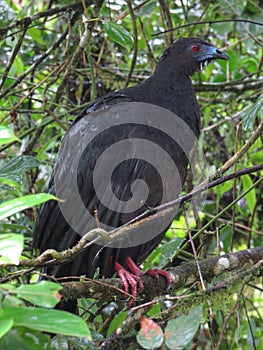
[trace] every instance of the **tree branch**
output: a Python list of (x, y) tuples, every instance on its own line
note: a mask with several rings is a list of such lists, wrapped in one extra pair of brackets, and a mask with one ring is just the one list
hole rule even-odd
[[(169, 297), (166, 299), (175, 302), (168, 310), (161, 312), (167, 319), (169, 316), (174, 317), (174, 315), (182, 312), (185, 313), (191, 309), (201, 304), (205, 307), (212, 307), (215, 312), (222, 303), (222, 300), (226, 301), (231, 299), (232, 295), (236, 293), (240, 294), (243, 289), (245, 283), (263, 274), (263, 260), (261, 259), (250, 268), (232, 275), (223, 281), (216, 283), (207, 290), (193, 293), (189, 295), (182, 295), (174, 297)], [(125, 322), (101, 344), (100, 348), (106, 350), (117, 349), (119, 339), (123, 337), (123, 335), (128, 333), (130, 329), (134, 328), (138, 322), (141, 316), (146, 314), (153, 305), (160, 300), (156, 299), (154, 301), (137, 306), (132, 308)], [(230, 257), (228, 255), (227, 259), (232, 258), (236, 259), (237, 258), (233, 255), (237, 253), (232, 253)], [(242, 288), (239, 288), (240, 284)]]
[(260, 89), (263, 87), (263, 83), (262, 79), (254, 79), (256, 80), (242, 81), (244, 82), (237, 81), (218, 83), (208, 84), (210, 83), (193, 84), (196, 92), (208, 92), (215, 91), (224, 90), (224, 92), (233, 92), (240, 93), (245, 91), (246, 90), (254, 90)]
[[(263, 163), (249, 168), (243, 169), (232, 174), (230, 174), (224, 177), (218, 178), (211, 182), (195, 189), (189, 193), (176, 199), (166, 204), (164, 204), (158, 207), (158, 212), (155, 213), (156, 210), (148, 210), (125, 225), (112, 231), (107, 232), (99, 228), (92, 230), (85, 234), (73, 248), (59, 252), (53, 249), (49, 249), (44, 252), (38, 257), (34, 259), (21, 259), (18, 266), (35, 267), (35, 268), (40, 267), (53, 265), (70, 261), (78, 255), (84, 249), (103, 238), (105, 242), (113, 239), (117, 236), (118, 238), (125, 234), (125, 235), (135, 229), (140, 225), (147, 225), (152, 223), (157, 220), (163, 220), (163, 218), (166, 214), (166, 210), (171, 210), (180, 203), (184, 203), (185, 202), (194, 196), (206, 190), (228, 181), (246, 174), (248, 174), (259, 171), (263, 169)], [(2, 267), (9, 267), (15, 265), (10, 264), (6, 264)]]
[[(227, 254), (217, 257), (206, 259), (199, 262), (202, 275), (205, 281), (209, 282), (215, 277), (224, 275), (224, 280), (216, 283), (204, 291), (208, 295), (220, 289), (227, 288), (231, 285), (241, 282), (245, 275), (253, 278), (263, 275), (263, 246), (258, 247)], [(141, 302), (146, 302), (156, 297), (167, 294), (175, 295), (178, 289), (188, 286), (200, 281), (198, 269), (195, 262), (187, 262), (169, 270), (173, 282), (167, 292), (167, 280), (162, 276), (160, 276), (157, 284), (155, 278), (145, 274), (141, 278), (145, 288), (140, 295)], [(73, 300), (84, 297), (87, 298), (93, 298), (107, 301), (117, 297), (119, 299), (130, 295), (122, 290), (122, 284), (119, 278), (111, 278), (100, 280), (95, 280), (83, 278), (81, 282), (63, 282), (61, 284), (62, 288), (61, 293), (64, 300)], [(235, 275), (231, 275), (226, 279), (225, 274), (235, 271)], [(254, 272), (254, 265), (258, 263), (256, 272)], [(57, 280), (63, 281), (63, 278)]]

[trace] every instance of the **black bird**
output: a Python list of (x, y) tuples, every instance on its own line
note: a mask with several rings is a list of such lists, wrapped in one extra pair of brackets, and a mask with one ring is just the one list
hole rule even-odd
[[(92, 103), (78, 116), (64, 137), (59, 155), (47, 191), (64, 199), (65, 210), (61, 209), (61, 204), (56, 201), (49, 201), (42, 205), (34, 230), (34, 245), (42, 252), (50, 248), (61, 251), (74, 246), (85, 233), (101, 224), (116, 228), (123, 225), (149, 208), (154, 208), (162, 202), (162, 197), (166, 192), (166, 200), (175, 199), (179, 194), (186, 175), (188, 160), (194, 137), (198, 138), (200, 131), (200, 122), (199, 109), (190, 76), (214, 59), (228, 60), (228, 55), (203, 40), (196, 38), (184, 38), (177, 41), (168, 48), (160, 59), (152, 76), (141, 84), (108, 94)], [(138, 287), (143, 287), (139, 277), (141, 273), (138, 267), (157, 246), (164, 236), (172, 221), (171, 217), (157, 234), (151, 235), (156, 227), (150, 225), (145, 232), (137, 232), (143, 239), (136, 242), (136, 234), (129, 239), (134, 241), (128, 246), (117, 241), (113, 244), (93, 244), (71, 261), (65, 264), (47, 267), (44, 272), (55, 277), (78, 276), (85, 275), (92, 278), (97, 268), (100, 277), (111, 277), (116, 271), (121, 279), (127, 292), (131, 286), (131, 291), (136, 297)], [(142, 110), (136, 106), (148, 107), (161, 111), (157, 107), (162, 108), (164, 112), (164, 122), (166, 113), (175, 116), (175, 125), (180, 119), (192, 131), (193, 135), (185, 139), (186, 149), (173, 137), (154, 125), (130, 122), (121, 123), (126, 108), (128, 115)], [(148, 161), (139, 157), (132, 140), (145, 140), (156, 144), (170, 156), (178, 172), (176, 176), (169, 176), (168, 187), (164, 183), (157, 164), (157, 168)], [(132, 141), (116, 152), (127, 157), (115, 167), (110, 177), (110, 184), (104, 184), (112, 158), (107, 161), (107, 150), (117, 142), (126, 140)], [(132, 210), (125, 210), (125, 203), (129, 202), (140, 185), (137, 180), (142, 180), (147, 184), (149, 192), (144, 200), (137, 199), (137, 207)], [(110, 203), (112, 195), (120, 202), (113, 209), (102, 203), (95, 187), (94, 181), (103, 188), (103, 193)], [(90, 215), (80, 214), (81, 210), (70, 197), (78, 192), (82, 202)], [(106, 153), (97, 178), (92, 178), (100, 156)], [(74, 312), (76, 303), (62, 303), (61, 308)], [(163, 274), (170, 283), (169, 274), (158, 270), (151, 274)], [(108, 118), (113, 120), (113, 125), (106, 127)], [(89, 141), (91, 130), (95, 130), (95, 136)], [(149, 154), (147, 147), (142, 151)], [(145, 115), (138, 115), (143, 121)], [(160, 167), (168, 168), (165, 163)], [(160, 127), (163, 119), (159, 118)], [(78, 146), (84, 142), (85, 147)], [(77, 163), (73, 162), (77, 157)], [(178, 131), (183, 134), (183, 130)]]

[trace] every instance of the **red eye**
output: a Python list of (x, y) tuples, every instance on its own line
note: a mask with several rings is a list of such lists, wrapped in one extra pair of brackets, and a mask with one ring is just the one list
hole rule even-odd
[(200, 51), (201, 47), (199, 44), (193, 44), (191, 48), (193, 52), (195, 52), (196, 53)]

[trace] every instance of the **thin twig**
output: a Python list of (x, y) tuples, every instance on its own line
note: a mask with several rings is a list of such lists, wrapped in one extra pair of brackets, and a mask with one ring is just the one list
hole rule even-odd
[[(236, 207), (234, 204), (232, 211), (232, 225), (231, 244), (231, 251), (233, 251), (234, 243), (235, 231), (234, 233), (235, 221)], [(238, 151), (238, 144), (239, 134), (241, 122), (236, 126), (236, 134), (235, 149), (235, 153), (239, 152)], [(237, 178), (234, 178), (233, 185), (232, 200), (234, 201), (236, 198), (236, 183)], [(237, 162), (234, 162), (234, 173), (236, 173), (237, 169)]]
[[(9, 92), (13, 91), (14, 88), (21, 83), (23, 79), (36, 69), (36, 67), (40, 65), (53, 51), (57, 49), (67, 36), (68, 32), (68, 27), (64, 32), (54, 44), (40, 57), (22, 74), (17, 78), (15, 82), (5, 89), (0, 95), (0, 99), (1, 99), (6, 96)], [(0, 122), (0, 123), (3, 122), (4, 118), (2, 118)]]
[(248, 150), (262, 134), (263, 130), (263, 120), (262, 120), (257, 128), (252, 134), (251, 136), (242, 148), (231, 157), (223, 166), (218, 169), (217, 170), (212, 177), (213, 178), (219, 176), (224, 173), (235, 163), (241, 158), (243, 157), (243, 156)]
[(132, 74), (134, 70), (137, 58), (138, 50), (138, 34), (136, 22), (136, 17), (132, 6), (132, 2), (131, 0), (127, 0), (127, 3), (131, 17), (132, 21), (133, 29), (133, 34), (134, 44), (132, 61), (131, 63), (129, 72), (125, 83), (125, 87), (127, 87), (130, 81)]
[(26, 27), (21, 34), (15, 46), (11, 55), (4, 71), (2, 77), (0, 81), (0, 90), (1, 90), (7, 77), (10, 70), (15, 60), (16, 56), (18, 53), (23, 42), (23, 40), (27, 30), (27, 25)]
[(203, 290), (206, 290), (206, 288), (203, 277), (202, 276), (201, 267), (200, 269), (199, 261), (197, 253), (192, 236), (190, 228), (188, 222), (186, 214), (184, 209), (183, 208), (183, 212), (186, 225), (189, 238), (189, 239), (192, 249), (194, 255), (195, 261), (198, 271), (202, 287)]
[(158, 36), (158, 35), (166, 33), (170, 31), (174, 31), (179, 29), (188, 27), (193, 26), (207, 24), (223, 23), (232, 22), (238, 22), (249, 23), (261, 26), (263, 26), (263, 23), (261, 22), (251, 20), (247, 19), (227, 19), (223, 20), (216, 20), (197, 22), (193, 22), (175, 27), (173, 28), (162, 31), (152, 34), (152, 36)]
[[(6, 38), (7, 37), (7, 33), (11, 31), (12, 29), (22, 27), (23, 29), (25, 25), (29, 26), (30, 24), (39, 19), (54, 16), (52, 15), (64, 14), (73, 10), (83, 9), (83, 5), (80, 1), (78, 3), (66, 5), (67, 6), (60, 6), (46, 10), (47, 11), (40, 12), (34, 15), (26, 17), (20, 20), (16, 20), (14, 21), (9, 25), (0, 29), (0, 38), (4, 37)], [(86, 6), (90, 6), (95, 2), (91, 0), (86, 0), (85, 2)], [(16, 32), (13, 32), (9, 35), (14, 35), (21, 31), (21, 29)]]

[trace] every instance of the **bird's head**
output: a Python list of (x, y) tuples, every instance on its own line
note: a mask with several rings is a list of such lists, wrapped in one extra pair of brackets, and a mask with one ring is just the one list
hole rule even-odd
[(189, 75), (193, 75), (197, 71), (201, 70), (205, 66), (214, 60), (219, 59), (227, 60), (229, 59), (228, 55), (224, 52), (218, 49), (212, 45), (203, 40), (196, 38), (183, 38), (178, 40), (167, 49), (164, 53), (159, 64), (169, 66), (174, 71), (178, 71), (185, 74)]

